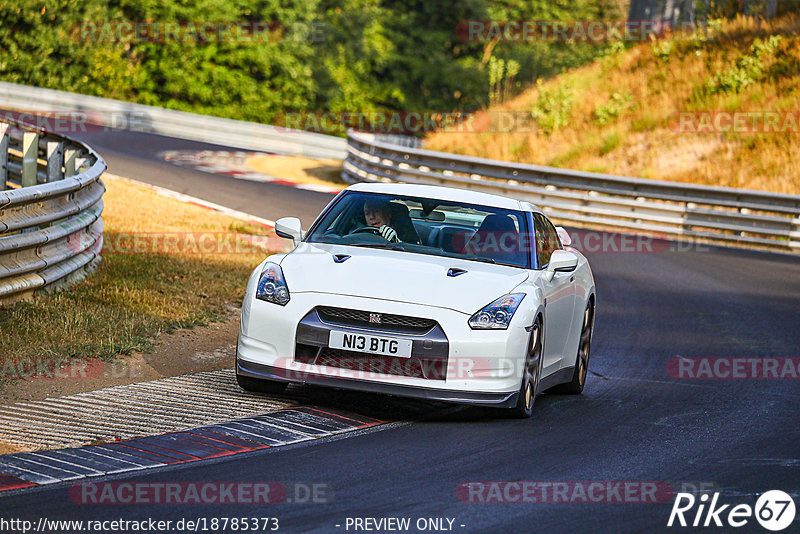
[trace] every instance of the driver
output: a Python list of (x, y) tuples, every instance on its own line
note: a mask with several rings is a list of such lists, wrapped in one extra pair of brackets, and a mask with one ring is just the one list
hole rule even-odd
[(364, 204), (364, 215), (367, 226), (374, 227), (379, 229), (379, 234), (388, 241), (393, 242), (398, 242), (400, 241), (395, 230), (390, 226), (392, 221), (392, 211), (389, 202), (381, 199), (367, 199)]

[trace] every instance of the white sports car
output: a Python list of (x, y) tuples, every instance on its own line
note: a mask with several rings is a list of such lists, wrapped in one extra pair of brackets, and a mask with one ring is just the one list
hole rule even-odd
[(326, 207), (306, 233), (296, 217), (276, 221), (277, 235), (295, 241), (293, 251), (268, 257), (251, 273), (244, 298), (236, 357), (237, 383), (246, 390), (279, 393), (290, 383), (304, 383), (442, 401), (506, 408), (523, 417), (530, 417), (537, 392), (555, 387), (564, 392), (581, 393), (585, 385), (595, 312), (595, 284), (586, 257), (569, 247), (569, 236), (532, 204), (494, 195), (443, 187), (403, 184), (359, 184), (346, 188)]

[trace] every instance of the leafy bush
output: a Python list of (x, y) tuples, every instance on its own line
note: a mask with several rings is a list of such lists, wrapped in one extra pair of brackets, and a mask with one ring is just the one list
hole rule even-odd
[(618, 93), (614, 92), (607, 103), (597, 106), (593, 114), (595, 119), (598, 124), (603, 125), (618, 117), (621, 113), (627, 109), (632, 99), (631, 95), (627, 93)]
[[(593, 43), (563, 43), (472, 41), (459, 38), (456, 31), (460, 22), (471, 20), (586, 20), (621, 18), (624, 14), (613, 2), (581, 0), (555, 3), (545, 0), (525, 2), (491, 2), (487, 0), (459, 0), (452, 2), (426, 2), (415, 0), (198, 0), (2, 0), (0, 8), (0, 76), (1, 80), (245, 120), (269, 122), (285, 111), (457, 110), (472, 111), (487, 107), (492, 96), (501, 99), (529, 82), (590, 61), (602, 51)], [(81, 40), (79, 29), (83, 23), (117, 23), (125, 21), (185, 22), (222, 21), (264, 21), (276, 26), (281, 37), (267, 42), (163, 42)]]
[(774, 62), (769, 70), (769, 76), (774, 79), (786, 78), (795, 76), (800, 74), (800, 37), (794, 37), (789, 39), (782, 39), (775, 53)]
[(651, 44), (651, 50), (653, 55), (663, 62), (668, 62), (675, 49), (673, 41), (669, 40), (664, 40)]
[(531, 115), (536, 121), (538, 125), (545, 133), (550, 134), (557, 129), (562, 128), (568, 125), (574, 95), (570, 85), (563, 84), (551, 89), (545, 89), (540, 81), (536, 83), (539, 87), (539, 96), (532, 106)]
[(766, 40), (756, 39), (750, 48), (749, 53), (744, 54), (737, 60), (735, 64), (714, 77), (705, 84), (705, 94), (728, 93), (733, 92), (738, 93), (753, 84), (765, 78), (768, 71), (768, 67), (773, 61), (782, 39), (780, 35), (773, 35)]
[(488, 65), (489, 75), (489, 99), (491, 104), (502, 102), (508, 95), (510, 86), (520, 71), (520, 65), (517, 61), (510, 59), (506, 61), (494, 57), (490, 57)]

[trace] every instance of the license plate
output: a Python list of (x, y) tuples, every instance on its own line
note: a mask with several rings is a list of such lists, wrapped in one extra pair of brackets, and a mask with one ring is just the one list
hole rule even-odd
[(329, 346), (331, 348), (397, 357), (410, 358), (412, 349), (412, 341), (404, 339), (360, 334), (338, 331), (330, 331)]

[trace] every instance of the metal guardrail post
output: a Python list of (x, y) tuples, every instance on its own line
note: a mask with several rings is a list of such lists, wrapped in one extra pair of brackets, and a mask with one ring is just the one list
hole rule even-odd
[(9, 125), (0, 123), (0, 191), (5, 190), (7, 186), (8, 170), (8, 155), (9, 137), (7, 131)]
[(62, 169), (64, 162), (64, 156), (63, 143), (59, 141), (47, 141), (47, 182), (49, 183), (65, 178)]
[(27, 187), (37, 185), (37, 162), (38, 156), (39, 134), (30, 132), (23, 133), (22, 158), (22, 172), (21, 183), (22, 187)]
[(0, 194), (0, 305), (6, 305), (39, 293), (46, 293), (81, 279), (91, 273), (99, 262), (103, 239), (102, 232), (103, 195), (105, 187), (100, 178), (107, 166), (102, 158), (88, 146), (68, 138), (44, 132), (31, 131), (23, 124), (0, 124), (0, 168), (3, 172)]
[(73, 149), (67, 149), (64, 154), (64, 178), (68, 178), (76, 174), (76, 160), (78, 155), (78, 151)]

